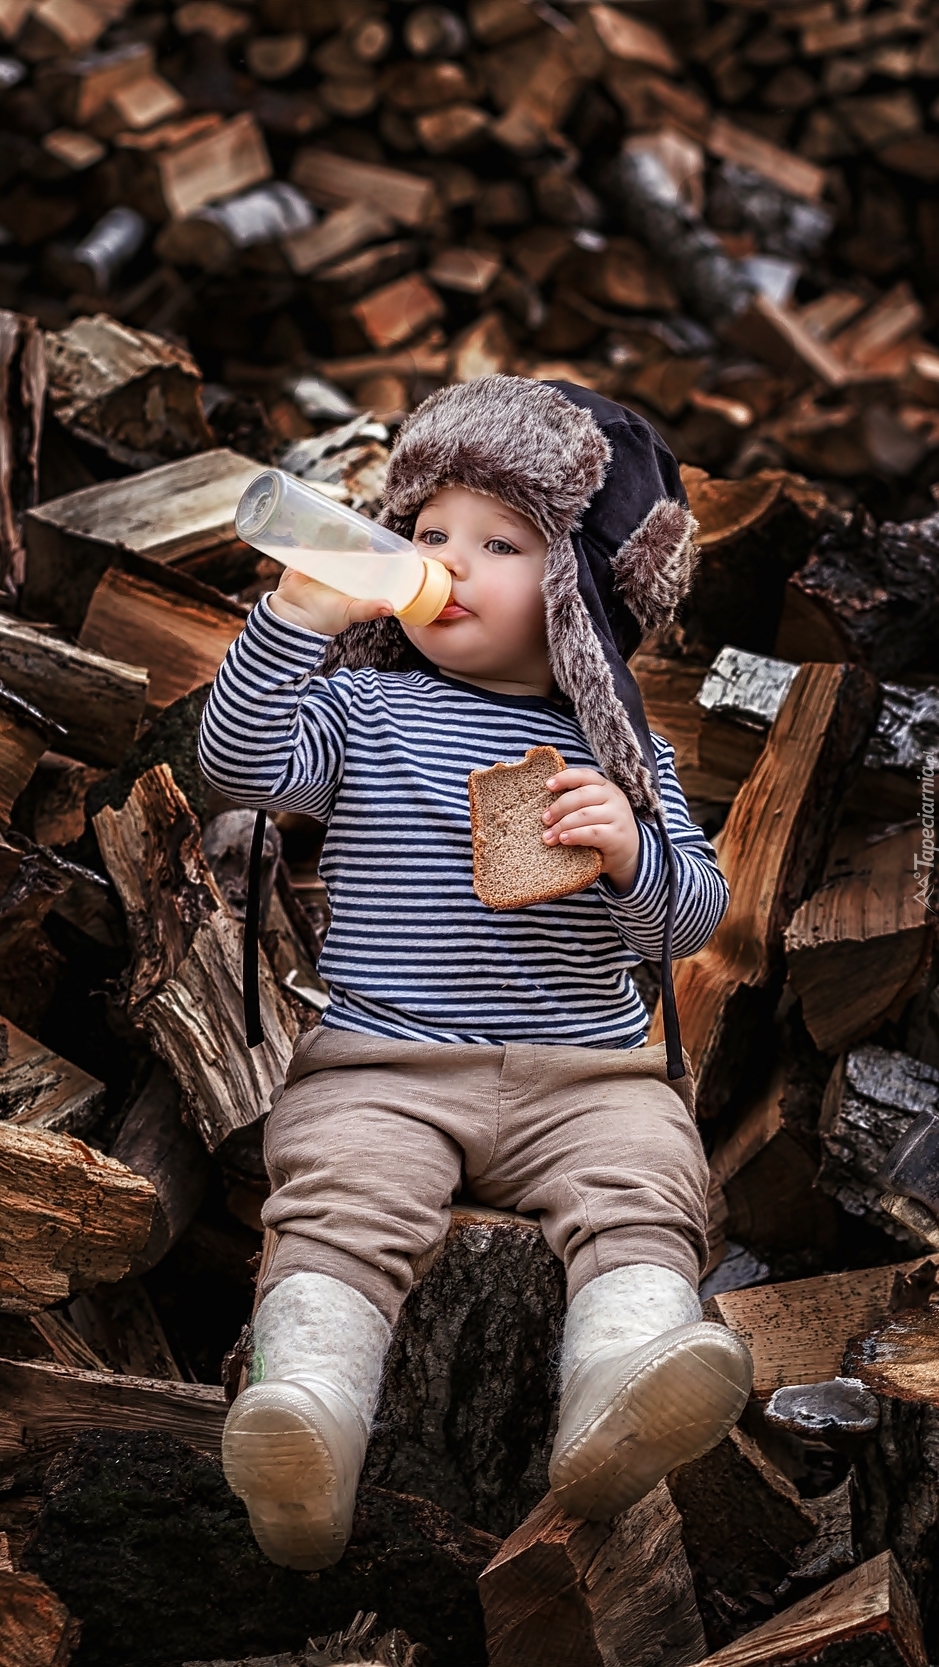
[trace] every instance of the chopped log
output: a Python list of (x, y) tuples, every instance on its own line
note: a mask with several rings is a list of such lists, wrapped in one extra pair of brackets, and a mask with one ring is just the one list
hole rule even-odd
[(356, 297), (383, 285), (414, 266), (417, 258), (418, 246), (413, 239), (392, 239), (335, 262), (317, 268), (312, 293), (330, 313), (340, 329), (344, 321), (351, 318), (356, 340), (361, 340), (361, 329), (344, 305)]
[(0, 1653), (6, 1667), (66, 1667), (79, 1643), (81, 1627), (57, 1596), (36, 1575), (10, 1570), (0, 1570)]
[(9, 827), (12, 806), (31, 778), (39, 759), (51, 744), (59, 744), (65, 735), (63, 729), (11, 689), (0, 683), (0, 830)]
[(42, 141), (42, 148), (45, 153), (76, 173), (81, 172), (101, 161), (106, 156), (106, 146), (89, 134), (66, 128), (58, 128), (45, 135)]
[(285, 238), (305, 232), (313, 224), (314, 212), (305, 198), (296, 188), (284, 182), (276, 182), (246, 192), (223, 203), (201, 208), (188, 219), (169, 221), (161, 230), (155, 243), (162, 259), (183, 264), (197, 264), (208, 270), (223, 270), (247, 250), (256, 250), (259, 245), (272, 245)]
[(148, 217), (159, 221), (172, 217), (184, 218), (210, 203), (237, 194), (272, 177), (273, 169), (264, 140), (253, 113), (243, 112), (211, 130), (164, 149), (139, 152), (139, 176), (136, 187), (136, 204)]
[(0, 310), (0, 585), (9, 592), (18, 590), (23, 581), (25, 554), (21, 529), (22, 516), (35, 500), (38, 490), (39, 453), (46, 375), (42, 337), (34, 320), (6, 310)]
[(145, 1287), (139, 1279), (130, 1275), (111, 1285), (100, 1285), (73, 1298), (68, 1308), (69, 1317), (80, 1336), (103, 1361), (105, 1368), (139, 1378), (181, 1382), (183, 1375), (172, 1353), (158, 1315)]
[(725, 725), (732, 745), (713, 746), (709, 737), (708, 748), (715, 764), (706, 766), (701, 758), (707, 720), (694, 699), (708, 671), (706, 666), (694, 660), (679, 660), (638, 652), (629, 663), (641, 690), (651, 727), (668, 739), (675, 749), (675, 763), (681, 786), (689, 801), (731, 803), (762, 749), (763, 736), (737, 725)]
[(491, 129), (492, 137), (509, 151), (524, 157), (538, 154), (559, 133), (586, 82), (604, 68), (605, 52), (589, 17), (581, 16), (561, 32), (559, 28), (539, 51), (536, 42), (523, 85), (508, 107)]
[(131, 330), (103, 313), (91, 318), (79, 318), (64, 331), (46, 336), (50, 408), (63, 427), (92, 444), (103, 448), (116, 460), (147, 468), (163, 459), (203, 449), (213, 443), (199, 401), (201, 374), (188, 352), (148, 333)]
[(103, 10), (83, 0), (40, 0), (31, 9), (24, 28), (17, 41), (17, 50), (26, 61), (35, 63), (67, 56), (92, 47), (106, 26), (107, 20)]
[(128, 131), (153, 129), (156, 125), (180, 116), (185, 111), (185, 101), (175, 87), (158, 74), (147, 73), (130, 83), (115, 88), (106, 102), (96, 114), (91, 125), (100, 139), (112, 139)]
[(711, 121), (705, 141), (708, 150), (723, 159), (753, 171), (791, 195), (815, 202), (821, 197), (825, 187), (825, 173), (822, 168), (775, 145), (751, 131), (738, 126), (721, 115)]
[(503, 315), (497, 308), (483, 314), (472, 324), (452, 339), (450, 346), (450, 380), (457, 383), (469, 381), (485, 375), (510, 372), (515, 362), (516, 352), (514, 344), (508, 332)]
[(0, 1011), (15, 1024), (34, 1030), (41, 1028), (65, 964), (64, 959), (46, 934), (43, 923), (51, 909), (70, 888), (71, 867), (44, 850), (27, 848), (23, 853), (15, 875), (0, 899)]
[[(131, 1435), (100, 1429), (87, 1431), (51, 1465), (25, 1561), (82, 1613), (86, 1651), (103, 1654), (117, 1636), (137, 1667), (156, 1667), (160, 1662), (244, 1656), (245, 1651), (300, 1650), (310, 1635), (342, 1630), (361, 1607), (376, 1613), (380, 1626), (397, 1625), (453, 1667), (485, 1667), (485, 1646), (476, 1577), (499, 1548), (493, 1537), (468, 1527), (427, 1501), (361, 1487), (350, 1542), (341, 1563), (312, 1581), (301, 1572), (273, 1566), (254, 1543), (244, 1506), (227, 1488), (218, 1460), (156, 1431)], [(184, 1399), (222, 1395), (203, 1386), (159, 1384), (152, 1392)], [(105, 1380), (111, 1386), (134, 1381), (116, 1377)]]
[(242, 929), (225, 905), (200, 848), (198, 824), (166, 765), (158, 765), (137, 781), (123, 810), (102, 809), (93, 820), (100, 847), (125, 911), (135, 958), (127, 1008), (133, 1021), (143, 1026), (176, 1080), (187, 1112), (211, 1152), (237, 1129), (247, 1127), (267, 1112), (274, 1087), (282, 1080), (297, 1032), (296, 1022), (280, 994), (264, 955), (260, 959), (261, 1016), (266, 1042), (250, 1050), (244, 1044), (241, 959)]
[(54, 1304), (79, 1288), (122, 1277), (148, 1236), (155, 1194), (150, 1183), (74, 1138), (3, 1123), (0, 1132), (0, 1310), (23, 1314)]
[(351, 309), (369, 341), (378, 349), (387, 349), (404, 343), (445, 314), (444, 304), (434, 289), (419, 274), (411, 274), (376, 290), (355, 304)]
[(728, 340), (785, 373), (796, 374), (803, 380), (818, 378), (830, 389), (842, 389), (850, 380), (850, 373), (843, 360), (806, 327), (794, 309), (778, 303), (764, 294), (755, 294), (746, 308), (739, 310), (726, 330)]
[(920, 1617), (915, 1598), (889, 1550), (795, 1604), (760, 1627), (706, 1659), (700, 1667), (781, 1667), (782, 1663), (810, 1662), (818, 1667), (866, 1667), (869, 1662), (881, 1667), (926, 1667), (927, 1660)]
[(819, 1049), (831, 1052), (851, 1046), (872, 1033), (888, 1018), (896, 1018), (925, 975), (932, 952), (934, 929), (916, 889), (916, 859), (922, 851), (922, 829), (910, 828), (872, 842), (857, 850), (848, 873), (823, 880), (821, 889), (799, 907), (783, 935), (790, 983), (801, 1000), (805, 1024)]
[(623, 61), (646, 64), (667, 74), (675, 74), (679, 68), (679, 61), (663, 33), (658, 29), (616, 10), (610, 5), (591, 5), (591, 17), (596, 31), (603, 45), (612, 56)]
[(302, 231), (295, 232), (284, 238), (282, 247), (292, 271), (299, 276), (307, 275), (359, 249), (363, 244), (390, 237), (394, 229), (394, 221), (376, 205), (368, 202), (354, 202), (343, 208), (335, 209), (322, 220)]
[(838, 1376), (831, 1381), (809, 1385), (788, 1385), (775, 1391), (764, 1409), (764, 1416), (771, 1427), (784, 1430), (805, 1440), (820, 1440), (840, 1451), (856, 1452), (858, 1442), (875, 1431), (880, 1423), (880, 1407), (874, 1395), (870, 1394), (859, 1377)]
[(880, 1176), (892, 1147), (905, 1135), (921, 1112), (934, 1110), (939, 1092), (939, 1070), (903, 1053), (868, 1043), (850, 1051), (836, 1062), (826, 1089), (819, 1123), (822, 1157), (817, 1183), (848, 1212), (897, 1237), (912, 1248), (917, 1239), (904, 1224), (885, 1210), (880, 1202), (886, 1188)]
[(755, 289), (738, 262), (729, 259), (718, 238), (683, 201), (656, 143), (646, 143), (644, 134), (626, 141), (618, 157), (608, 168), (605, 184), (623, 211), (627, 228), (652, 252), (672, 276), (685, 302), (706, 322), (722, 322), (748, 306)]
[(642, 1500), (608, 1524), (586, 1522), (564, 1515), (549, 1494), (503, 1545), (479, 1578), (490, 1667), (565, 1667), (576, 1660), (578, 1667), (599, 1667), (612, 1660), (631, 1663), (631, 1667), (681, 1667), (700, 1659), (705, 1641), (682, 1541), (682, 1523), (663, 1482)]
[(65, 731), (58, 745), (69, 754), (88, 763), (115, 765), (135, 741), (143, 718), (149, 678), (145, 667), (108, 659), (32, 629), (10, 616), (0, 618), (0, 650), (6, 686), (25, 698), (29, 695), (39, 703), (42, 711)]
[(772, 724), (799, 670), (793, 663), (754, 654), (729, 646), (722, 649), (694, 697), (697, 704), (710, 713), (761, 729)]
[(883, 702), (875, 731), (869, 742), (864, 761), (865, 768), (897, 771), (914, 774), (921, 768), (924, 750), (939, 751), (939, 691), (934, 687), (915, 688), (888, 682), (883, 684)]
[(204, 1149), (196, 1134), (182, 1122), (179, 1091), (165, 1067), (156, 1061), (141, 1092), (128, 1111), (110, 1151), (112, 1156), (133, 1172), (144, 1176), (152, 1185), (156, 1194), (150, 1235), (131, 1263), (131, 1275), (138, 1275), (155, 1266), (188, 1227), (200, 1205), (206, 1189), (209, 1168)]
[(458, 13), (442, 6), (432, 5), (421, 5), (409, 13), (404, 23), (403, 34), (408, 51), (415, 57), (457, 58), (464, 52), (468, 44), (467, 28), (463, 19)]
[(502, 257), (482, 248), (442, 248), (427, 269), (427, 275), (437, 287), (447, 290), (459, 290), (466, 295), (483, 295), (502, 266)]
[(4, 1039), (0, 1054), (0, 1118), (3, 1124), (17, 1124), (48, 1133), (82, 1135), (95, 1123), (104, 1101), (105, 1085), (4, 1019), (0, 1022)]
[(490, 131), (491, 115), (476, 104), (456, 103), (439, 110), (428, 111), (417, 116), (414, 122), (415, 130), (425, 150), (433, 156), (462, 155), (480, 146)]
[[(767, 984), (781, 956), (783, 929), (794, 908), (818, 881), (842, 794), (861, 762), (861, 751), (873, 721), (877, 691), (874, 680), (854, 667), (802, 666), (772, 727), (763, 750), (714, 843), (731, 890), (731, 903), (706, 949), (676, 964), (675, 989), (685, 1042), (696, 1077), (698, 1101), (703, 1116), (714, 1115), (731, 1094), (739, 1060), (733, 1061), (731, 1039), (741, 1028), (741, 1013), (754, 1008), (754, 993)], [(653, 1016), (648, 1041), (661, 1039), (661, 1003)]]
[(177, 594), (160, 584), (114, 568), (107, 569), (93, 593), (79, 636), (80, 646), (107, 658), (124, 651), (149, 672), (146, 712), (149, 717), (213, 678), (229, 647), (244, 627), (244, 612)]
[(894, 1276), (899, 1266), (902, 1272), (919, 1265), (918, 1261), (852, 1271), (728, 1292), (710, 1298), (705, 1306), (706, 1316), (726, 1324), (746, 1341), (754, 1360), (753, 1398), (764, 1401), (784, 1385), (826, 1383), (839, 1375), (848, 1338), (875, 1325), (886, 1317)]
[(66, 284), (87, 295), (106, 294), (122, 268), (141, 248), (147, 232), (147, 223), (137, 210), (118, 204), (107, 211), (84, 238), (61, 257), (50, 250), (50, 260)]
[(437, 195), (433, 180), (378, 164), (364, 163), (318, 148), (307, 148), (296, 152), (289, 177), (318, 207), (335, 208), (351, 203), (363, 203), (405, 226), (420, 227), (433, 217), (437, 206)]
[(23, 596), (24, 612), (33, 619), (56, 620), (69, 632), (78, 634), (96, 583), (110, 564), (121, 565), (125, 552), (146, 560), (169, 564), (230, 543), (235, 539), (234, 516), (240, 495), (262, 466), (224, 447), (153, 469), (128, 479), (109, 480), (51, 500), (28, 512), (26, 523), (28, 564)]
[(306, 60), (308, 43), (305, 35), (298, 33), (289, 33), (284, 35), (258, 36), (249, 41), (245, 55), (249, 70), (258, 80), (277, 81), (294, 73)]
[(844, 1356), (844, 1371), (855, 1376), (876, 1395), (909, 1402), (924, 1403), (939, 1410), (939, 1307), (934, 1303), (925, 1308), (897, 1313), (869, 1333), (849, 1339)]
[(157, 1440), (161, 1436), (174, 1437), (205, 1453), (219, 1454), (227, 1403), (220, 1386), (141, 1379), (117, 1373), (87, 1371), (36, 1360), (0, 1359), (0, 1466), (13, 1467), (29, 1453), (49, 1455), (68, 1446), (80, 1432), (90, 1427), (125, 1432), (153, 1432)]
[(747, 1109), (733, 1130), (715, 1146), (710, 1162), (709, 1215), (713, 1266), (717, 1265), (713, 1252), (723, 1239), (766, 1250), (795, 1250), (811, 1245), (823, 1250), (833, 1249), (837, 1239), (838, 1216), (828, 1200), (816, 1190), (817, 1160), (788, 1104), (799, 1092), (795, 1065), (782, 1058), (776, 1064), (766, 1088)]
[[(738, 1605), (746, 1608), (749, 1594), (771, 1592), (794, 1570), (800, 1550), (814, 1539), (817, 1525), (810, 1506), (803, 1504), (793, 1483), (763, 1454), (754, 1440), (739, 1429), (733, 1429), (713, 1450), (668, 1475), (668, 1489), (680, 1515), (683, 1543), (688, 1556), (710, 1648), (729, 1642), (739, 1628)], [(736, 1623), (736, 1629), (727, 1627), (729, 1614)], [(760, 1608), (753, 1606), (754, 1620)]]
[(445, 1242), (419, 1275), (395, 1331), (364, 1471), (366, 1482), (431, 1499), (467, 1522), (501, 1536), (512, 1532), (546, 1492), (552, 1406), (556, 1390), (551, 1362), (556, 1356), (564, 1313), (563, 1272), (533, 1220), (458, 1203)]
[(939, 630), (939, 514), (906, 523), (884, 522), (878, 529), (866, 512), (860, 511), (848, 528), (824, 532), (808, 562), (789, 578), (789, 590), (798, 609), (783, 614), (774, 651), (784, 658), (803, 659), (800, 642), (814, 626), (828, 633), (834, 654), (864, 664), (880, 677), (890, 677), (928, 651)]
[(45, 67), (37, 76), (37, 82), (61, 119), (80, 128), (85, 126), (119, 88), (128, 86), (154, 71), (153, 47), (145, 41), (134, 41), (109, 50), (85, 53), (81, 56), (62, 59)]

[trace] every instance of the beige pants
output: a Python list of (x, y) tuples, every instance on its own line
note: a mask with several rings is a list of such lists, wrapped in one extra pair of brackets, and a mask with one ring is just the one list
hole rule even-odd
[(481, 1204), (536, 1215), (551, 1249), (565, 1264), (569, 1299), (596, 1275), (629, 1263), (652, 1263), (671, 1268), (695, 1286), (706, 1262), (706, 1162), (694, 1119), (694, 1086), (686, 1053), (686, 1076), (671, 1084), (666, 1077), (665, 1044), (618, 1050), (513, 1043), (495, 1046), (410, 1042), (320, 1027), (301, 1037), (266, 1127), (265, 1157), (273, 1188), (261, 1216), (279, 1235), (261, 1295), (292, 1273), (316, 1270), (358, 1288), (393, 1324), (412, 1283), (414, 1262), (436, 1246), (448, 1230), (450, 1200), (462, 1188)]

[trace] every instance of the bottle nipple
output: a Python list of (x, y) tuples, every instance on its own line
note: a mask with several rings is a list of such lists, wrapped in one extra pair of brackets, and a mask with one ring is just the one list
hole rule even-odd
[(451, 574), (445, 566), (434, 558), (423, 557), (424, 571), (424, 580), (416, 595), (407, 606), (397, 611), (396, 617), (408, 624), (417, 627), (427, 625), (437, 618), (449, 601), (452, 585)]

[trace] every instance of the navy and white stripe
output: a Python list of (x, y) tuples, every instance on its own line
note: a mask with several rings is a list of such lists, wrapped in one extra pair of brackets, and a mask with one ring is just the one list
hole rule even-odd
[[(286, 807), (330, 822), (321, 863), (332, 919), (319, 967), (332, 995), (324, 1023), (386, 1037), (491, 1044), (508, 1041), (632, 1048), (645, 1041), (649, 1018), (628, 969), (643, 958), (660, 958), (668, 876), (658, 829), (639, 820), (641, 855), (633, 887), (620, 895), (602, 878), (579, 894), (513, 911), (491, 911), (474, 894), (467, 778), (471, 769), (520, 760), (529, 747), (553, 743), (569, 765), (596, 766), (577, 719), (545, 699), (499, 695), (432, 674), (341, 670), (328, 678), (315, 675), (329, 640), (280, 619), (263, 599), (219, 670), (202, 722), (199, 759), (210, 783), (245, 805)], [(728, 905), (728, 888), (702, 830), (691, 819), (674, 768), (674, 749), (654, 734), (666, 823), (675, 849), (679, 883), (673, 954), (690, 956), (708, 940)]]

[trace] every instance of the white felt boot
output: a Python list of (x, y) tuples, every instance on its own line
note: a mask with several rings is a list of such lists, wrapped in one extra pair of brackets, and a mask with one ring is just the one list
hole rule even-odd
[(752, 1381), (752, 1360), (746, 1347), (727, 1327), (702, 1321), (700, 1304), (691, 1285), (675, 1271), (652, 1264), (635, 1264), (600, 1275), (579, 1291), (570, 1304), (565, 1329), (561, 1368), (562, 1395), (558, 1430), (549, 1467), (550, 1486), (559, 1506), (569, 1515), (603, 1521), (638, 1501), (672, 1469), (702, 1454), (721, 1440), (743, 1411)]
[(246, 1502), (255, 1538), (266, 1555), (277, 1564), (308, 1570), (321, 1569), (340, 1560), (351, 1530), (355, 1498), (391, 1331), (383, 1314), (360, 1292), (330, 1276), (299, 1272), (282, 1281), (260, 1304), (254, 1322), (255, 1349), (250, 1386), (237, 1398), (228, 1415), (222, 1439), (222, 1462), (229, 1485)]

